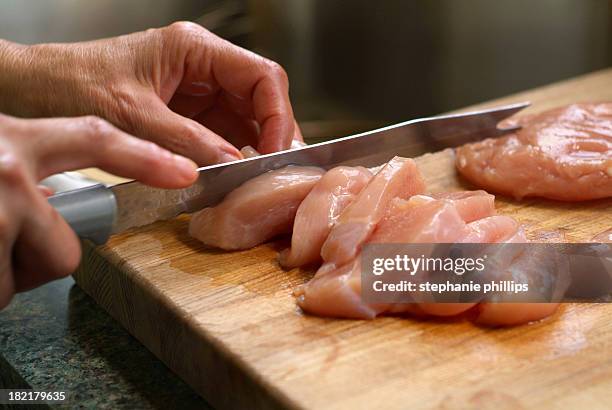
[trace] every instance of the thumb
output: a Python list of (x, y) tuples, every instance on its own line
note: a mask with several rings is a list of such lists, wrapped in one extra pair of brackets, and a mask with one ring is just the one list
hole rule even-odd
[(151, 141), (176, 153), (191, 159), (201, 166), (238, 160), (243, 158), (239, 150), (220, 136), (194, 120), (182, 116), (172, 111), (159, 99), (155, 97), (154, 102), (146, 105), (148, 110), (138, 110), (130, 115), (134, 124), (133, 134)]

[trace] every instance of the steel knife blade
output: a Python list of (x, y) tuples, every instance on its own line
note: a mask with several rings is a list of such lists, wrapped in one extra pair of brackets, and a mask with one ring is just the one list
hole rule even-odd
[(289, 165), (317, 166), (327, 169), (340, 165), (378, 166), (396, 156), (412, 157), (488, 138), (495, 138), (515, 129), (499, 129), (498, 123), (526, 107), (530, 103), (519, 103), (484, 110), (417, 119), (346, 137), (303, 147), (242, 160), (199, 168), (199, 177), (193, 185), (185, 189), (169, 190), (150, 187), (134, 181), (116, 185), (110, 188), (99, 186), (68, 191), (51, 197), (50, 202), (81, 236), (92, 240), (97, 243), (104, 243), (110, 234), (122, 232), (128, 229), (175, 217), (182, 213), (189, 213), (219, 203), (225, 195), (246, 181), (265, 172)]

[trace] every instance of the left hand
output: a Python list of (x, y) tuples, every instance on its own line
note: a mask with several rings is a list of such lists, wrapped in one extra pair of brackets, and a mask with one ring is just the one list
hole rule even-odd
[(166, 27), (99, 41), (69, 44), (46, 44), (31, 46), (21, 46), (5, 42), (0, 44), (10, 48), (11, 64), (0, 64), (10, 70), (4, 81), (0, 78), (0, 112), (27, 117), (96, 115), (106, 119), (126, 132), (153, 142), (204, 165), (241, 159), (239, 148), (245, 145), (255, 146), (262, 154), (289, 148), (292, 140), (302, 138), (294, 118), (289, 98), (287, 75), (280, 65), (225, 41), (196, 24), (181, 22)]

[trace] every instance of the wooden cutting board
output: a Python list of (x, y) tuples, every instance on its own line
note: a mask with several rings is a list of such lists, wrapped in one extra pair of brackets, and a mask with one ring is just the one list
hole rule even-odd
[[(188, 216), (159, 223), (113, 237), (107, 245), (96, 248), (85, 246), (83, 264), (75, 275), (77, 283), (149, 349), (212, 404), (220, 408), (266, 408), (270, 407), (350, 409), (359, 408), (484, 408), (504, 409), (531, 408), (606, 408), (612, 401), (612, 304), (565, 304), (553, 317), (538, 323), (507, 329), (480, 328), (467, 321), (425, 321), (407, 318), (382, 318), (371, 321), (335, 320), (306, 316), (296, 307), (291, 291), (309, 278), (312, 272), (280, 270), (275, 260), (282, 243), (267, 244), (248, 251), (231, 253), (205, 249), (187, 235)], [(514, 201), (497, 198), (499, 213), (511, 215), (527, 225), (529, 233), (539, 235), (550, 230), (561, 230), (569, 241), (587, 240), (612, 226), (612, 200), (567, 204), (541, 200)], [(612, 69), (485, 104), (490, 105), (525, 100), (533, 101), (532, 112), (581, 100), (612, 100)], [(432, 191), (470, 188), (455, 173), (452, 150), (418, 157), (418, 163)]]

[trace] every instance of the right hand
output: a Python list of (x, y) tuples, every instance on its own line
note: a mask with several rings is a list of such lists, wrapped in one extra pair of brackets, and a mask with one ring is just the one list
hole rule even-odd
[(105, 121), (95, 117), (24, 120), (0, 114), (0, 309), (8, 305), (14, 293), (30, 289), (52, 280), (66, 276), (75, 270), (80, 260), (80, 243), (73, 231), (57, 212), (49, 204), (45, 195), (37, 185), (41, 179), (59, 172), (95, 166), (117, 175), (139, 180), (146, 184), (162, 188), (180, 188), (188, 186), (197, 178), (196, 165), (190, 160), (172, 153), (154, 144), (126, 134)]

